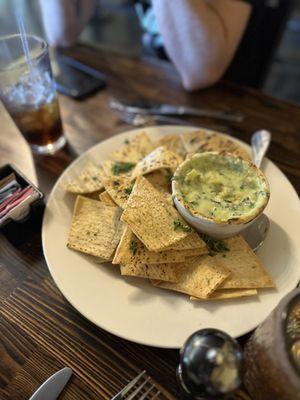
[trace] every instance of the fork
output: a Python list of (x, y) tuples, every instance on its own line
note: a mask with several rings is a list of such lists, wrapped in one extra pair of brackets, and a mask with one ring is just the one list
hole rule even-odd
[(151, 377), (146, 375), (146, 371), (144, 370), (138, 375), (121, 390), (118, 394), (114, 396), (111, 400), (120, 400), (124, 399), (129, 400), (153, 400), (157, 398), (161, 393), (155, 385), (155, 384), (151, 382)]

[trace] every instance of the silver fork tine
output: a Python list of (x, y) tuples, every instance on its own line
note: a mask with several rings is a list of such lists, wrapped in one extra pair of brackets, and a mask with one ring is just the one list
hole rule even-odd
[(140, 396), (138, 400), (145, 400), (150, 392), (155, 388), (155, 385), (153, 384), (141, 397)]
[(153, 400), (157, 398), (160, 394), (162, 392), (158, 391), (152, 398), (151, 396), (151, 400)]
[(111, 400), (118, 400), (123, 399), (126, 394), (131, 390), (138, 381), (146, 372), (145, 370), (138, 375), (122, 389), (118, 394), (114, 396)]
[(126, 400), (132, 400), (136, 398), (136, 396), (142, 389), (150, 380), (150, 377), (148, 377), (141, 385), (136, 388), (134, 392), (127, 397)]

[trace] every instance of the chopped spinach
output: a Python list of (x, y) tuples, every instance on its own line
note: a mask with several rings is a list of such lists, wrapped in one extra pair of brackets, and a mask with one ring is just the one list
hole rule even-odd
[(210, 254), (212, 255), (216, 253), (222, 253), (228, 251), (229, 251), (229, 249), (224, 242), (224, 241), (217, 239), (215, 239), (210, 236), (206, 234), (201, 234), (201, 237), (208, 247), (209, 249)]
[(124, 190), (126, 194), (130, 195), (132, 191), (133, 187), (134, 186), (129, 186), (131, 187), (126, 187)]
[(115, 175), (120, 175), (121, 173), (125, 173), (133, 169), (136, 164), (135, 163), (127, 162), (120, 162), (118, 161), (114, 163), (112, 167), (112, 173)]
[(174, 230), (181, 230), (185, 232), (192, 232), (193, 230), (190, 226), (183, 224), (181, 221), (177, 220), (178, 221), (174, 221)]
[(129, 246), (130, 251), (134, 254), (132, 255), (135, 255), (137, 251), (137, 242), (133, 241), (132, 240)]

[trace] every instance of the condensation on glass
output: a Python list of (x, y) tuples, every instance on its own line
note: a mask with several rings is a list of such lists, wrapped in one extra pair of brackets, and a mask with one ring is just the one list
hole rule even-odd
[[(53, 153), (62, 147), (66, 142), (63, 131), (55, 85), (52, 74), (48, 51), (48, 47), (45, 41), (33, 35), (25, 35), (25, 43), (19, 34), (0, 38), (0, 90), (1, 100), (17, 126), (35, 153), (48, 154)], [(26, 57), (26, 49), (29, 56)]]

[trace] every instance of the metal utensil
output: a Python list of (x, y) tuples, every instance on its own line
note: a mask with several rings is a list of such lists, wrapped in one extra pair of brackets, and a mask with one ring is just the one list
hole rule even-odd
[(151, 115), (157, 115), (188, 116), (206, 117), (224, 120), (234, 122), (242, 122), (244, 119), (244, 114), (237, 112), (231, 112), (207, 109), (201, 108), (197, 108), (186, 106), (180, 106), (168, 104), (164, 104), (149, 102), (140, 101), (138, 102), (130, 102), (122, 101), (115, 99), (110, 99), (109, 106), (113, 109), (123, 112), (134, 113), (139, 113)]
[[(138, 127), (142, 126), (165, 125), (163, 124), (170, 125), (176, 125), (191, 126), (197, 128), (197, 125), (189, 120), (172, 117), (157, 115), (150, 115), (139, 113), (133, 113), (123, 112), (119, 115), (121, 120), (127, 123)], [(224, 132), (224, 133), (228, 131), (228, 127), (220, 125), (213, 125), (209, 124), (208, 128), (217, 131)], [(201, 122), (201, 127), (207, 128), (202, 124)]]
[(121, 114), (121, 118), (124, 122), (140, 127), (138, 126), (154, 125), (159, 124), (178, 125), (182, 125), (195, 126), (195, 124), (193, 124), (188, 121), (173, 117), (158, 115), (151, 115), (140, 113), (132, 113), (124, 112)]
[(118, 394), (114, 396), (111, 400), (119, 400), (123, 399), (132, 400), (136, 399), (140, 400), (155, 399), (162, 394), (151, 380), (150, 376), (147, 376), (146, 371), (143, 371), (138, 375), (121, 390)]
[(253, 163), (259, 168), (260, 168), (263, 159), (269, 147), (271, 140), (271, 134), (269, 131), (265, 130), (259, 130), (253, 134), (251, 138), (252, 158)]
[[(270, 227), (270, 222), (268, 217), (263, 213), (256, 221), (242, 232), (242, 235), (251, 248), (255, 251), (262, 245), (267, 235), (268, 231)], [(251, 138), (252, 156), (253, 163), (259, 168), (266, 153), (269, 147), (271, 140), (271, 133), (266, 130), (259, 130), (253, 134)]]
[(261, 214), (257, 220), (251, 225), (243, 231), (242, 232), (241, 234), (252, 249), (253, 251), (257, 251), (260, 248), (264, 241), (267, 235), (268, 231), (270, 227), (270, 223), (269, 219), (265, 214)]
[(47, 379), (36, 391), (30, 398), (29, 400), (56, 400), (68, 382), (72, 374), (72, 369), (65, 367), (54, 374)]

